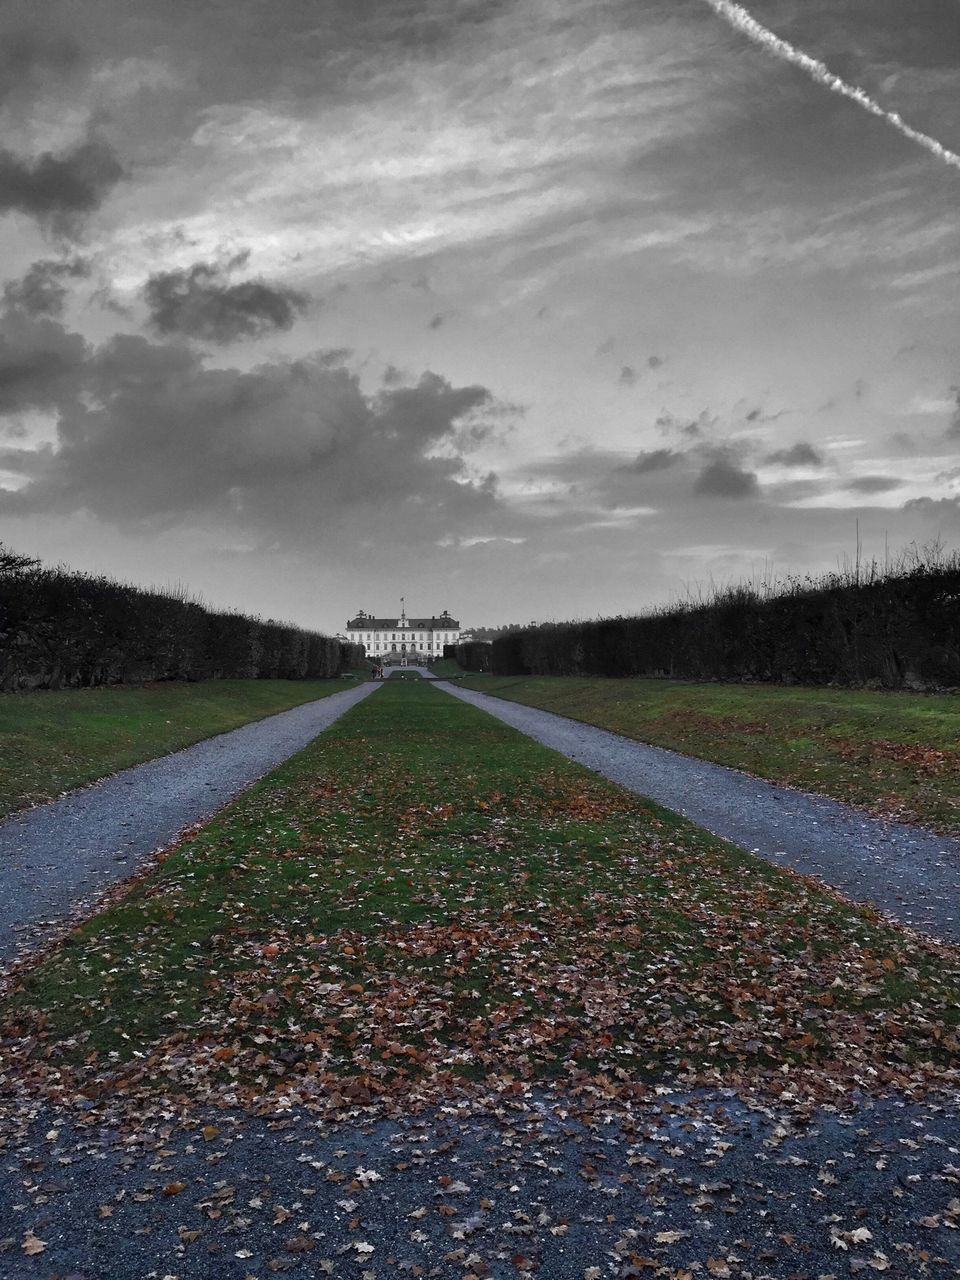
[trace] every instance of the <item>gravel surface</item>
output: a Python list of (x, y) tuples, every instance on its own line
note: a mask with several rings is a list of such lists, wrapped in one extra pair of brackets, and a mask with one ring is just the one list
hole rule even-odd
[(551, 713), (437, 681), (439, 687), (626, 788), (679, 813), (712, 832), (775, 863), (786, 864), (803, 873), (814, 875), (857, 901), (873, 903), (892, 918), (946, 941), (960, 942), (960, 840), (933, 833), (923, 828), (874, 818), (855, 807), (767, 782), (742, 772), (642, 743)]
[(119, 1135), (91, 1114), (75, 1124), (39, 1111), (27, 1119), (0, 1159), (0, 1273), (7, 1280), (160, 1280), (267, 1280), (275, 1273), (385, 1280), (414, 1276), (508, 1280), (532, 1274), (547, 1280), (642, 1280), (648, 1276), (743, 1280), (813, 1280), (879, 1272), (905, 1279), (960, 1276), (960, 1106), (956, 1100), (862, 1102), (847, 1116), (823, 1109), (806, 1121), (740, 1101), (731, 1091), (663, 1096), (626, 1110), (528, 1089), (477, 1111), (454, 1106), (419, 1117), (320, 1129), (307, 1113), (285, 1113), (270, 1121), (217, 1113), (209, 1130), (164, 1123)]
[(306, 745), (338, 717), (377, 688), (374, 683), (365, 683), (208, 739), (175, 753), (147, 762), (0, 822), (0, 875), (4, 892), (0, 898), (0, 961), (13, 959), (21, 943), (34, 942), (77, 904), (95, 898), (112, 883), (130, 876), (149, 853), (170, 843), (187, 828), (207, 818), (239, 792)]

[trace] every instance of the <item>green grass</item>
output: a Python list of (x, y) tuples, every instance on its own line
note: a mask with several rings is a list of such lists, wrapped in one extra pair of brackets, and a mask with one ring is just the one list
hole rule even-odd
[(59, 1096), (153, 1096), (154, 1091), (252, 1105), (285, 1091), (330, 1107), (478, 1080), (547, 1079), (587, 1073), (616, 1087), (668, 1077), (690, 1081), (759, 1080), (795, 1096), (832, 1097), (849, 1087), (943, 1078), (957, 1063), (956, 1023), (960, 1012), (960, 952), (919, 941), (780, 868), (776, 868), (623, 791), (421, 681), (391, 681), (169, 855), (117, 902), (74, 931), (61, 948), (24, 973), (0, 1013), (0, 1070)]
[(354, 679), (311, 681), (263, 680), (232, 680), (158, 684), (142, 687), (117, 687), (0, 695), (0, 815), (40, 802), (119, 770), (182, 748), (208, 737), (351, 686)]
[(922, 822), (947, 833), (960, 834), (960, 697), (798, 687), (685, 683), (638, 679), (467, 676), (464, 686), (561, 714), (640, 740), (834, 797), (901, 820)]
[(464, 672), (455, 659), (443, 658), (434, 661), (430, 666), (430, 673), (437, 677), (446, 679), (464, 676)]

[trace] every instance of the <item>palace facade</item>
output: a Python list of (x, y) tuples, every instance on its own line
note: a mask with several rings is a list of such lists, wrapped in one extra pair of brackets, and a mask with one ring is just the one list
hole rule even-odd
[(460, 623), (447, 612), (429, 617), (408, 618), (402, 601), (402, 609), (400, 617), (375, 617), (361, 610), (355, 617), (347, 622), (347, 635), (352, 642), (363, 644), (368, 657), (380, 661), (422, 661), (442, 656), (444, 645), (458, 643), (460, 636)]

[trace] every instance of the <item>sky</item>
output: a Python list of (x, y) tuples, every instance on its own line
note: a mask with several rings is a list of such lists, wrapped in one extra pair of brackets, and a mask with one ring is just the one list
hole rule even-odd
[(960, 544), (960, 96), (960, 6), (951, 1), (819, 0), (389, 0), (6, 0), (0, 10), (0, 543), (51, 562), (149, 585), (182, 587), (207, 603), (337, 632), (354, 613), (452, 613), (467, 626), (628, 614), (740, 580), (822, 572), (889, 549)]

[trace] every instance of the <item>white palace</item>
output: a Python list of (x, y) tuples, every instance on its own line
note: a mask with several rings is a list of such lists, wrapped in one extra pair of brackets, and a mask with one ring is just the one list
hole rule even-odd
[(382, 661), (417, 661), (442, 656), (444, 644), (456, 644), (460, 637), (460, 623), (447, 612), (427, 618), (408, 618), (405, 612), (404, 602), (401, 598), (401, 616), (391, 618), (375, 617), (360, 610), (355, 617), (347, 622), (347, 636), (353, 643), (363, 643), (367, 656)]

